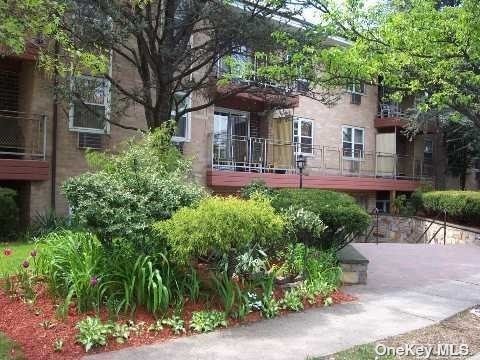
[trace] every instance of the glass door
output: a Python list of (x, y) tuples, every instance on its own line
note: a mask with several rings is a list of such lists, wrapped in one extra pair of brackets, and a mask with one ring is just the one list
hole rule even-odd
[(237, 170), (245, 169), (249, 160), (249, 141), (248, 137), (249, 131), (249, 122), (248, 113), (243, 113), (230, 110), (216, 110), (214, 114), (214, 160), (225, 167)]

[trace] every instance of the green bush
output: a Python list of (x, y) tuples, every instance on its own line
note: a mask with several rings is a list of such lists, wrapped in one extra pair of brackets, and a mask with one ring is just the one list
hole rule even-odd
[(286, 189), (284, 190), (279, 190), (272, 201), (272, 206), (279, 211), (285, 211), (290, 208), (307, 210), (317, 215), (327, 227), (321, 236), (316, 242), (316, 246), (322, 249), (336, 249), (342, 247), (348, 238), (366, 231), (370, 222), (370, 218), (366, 211), (359, 206), (352, 197), (346, 194), (342, 193), (324, 190), (304, 189)]
[(432, 216), (437, 214), (446, 210), (449, 218), (468, 223), (478, 225), (480, 224), (480, 192), (476, 191), (431, 191), (433, 192), (424, 193), (422, 197), (423, 202), (423, 206), (426, 212)]
[(160, 219), (168, 219), (179, 208), (191, 205), (204, 197), (206, 193), (204, 189), (189, 179), (189, 164), (181, 156), (165, 136), (165, 131), (162, 129), (146, 136), (141, 142), (129, 144), (125, 151), (115, 155), (100, 155), (90, 156), (90, 163), (96, 166), (100, 171), (85, 174), (69, 179), (62, 187), (73, 212), (73, 220), (98, 234), (103, 244), (110, 245), (115, 238), (122, 238), (135, 247), (135, 251), (149, 255), (156, 251), (149, 242), (151, 225)]
[(232, 197), (227, 198), (211, 197), (201, 201), (196, 208), (183, 208), (173, 215), (171, 219), (156, 224), (155, 229), (161, 238), (165, 238), (171, 252), (170, 256), (174, 262), (185, 264), (200, 257), (213, 254), (226, 255), (230, 258), (241, 253), (257, 244), (261, 247), (274, 247), (282, 238), (284, 223), (283, 218), (277, 214), (268, 201), (264, 200), (244, 200)]
[(322, 235), (327, 228), (324, 224), (319, 215), (311, 211), (301, 208), (290, 207), (284, 211), (284, 213), (286, 220), (286, 226), (285, 226), (287, 238), (295, 240), (309, 246), (314, 246), (321, 247)]
[(14, 190), (0, 187), (0, 241), (10, 240), (14, 236), (17, 229), (18, 224), (19, 210), (16, 201), (17, 194)]
[(268, 198), (272, 198), (274, 195), (274, 190), (268, 187), (264, 181), (262, 180), (255, 180), (241, 189), (241, 196), (246, 199), (250, 199), (255, 194), (259, 194), (263, 196)]

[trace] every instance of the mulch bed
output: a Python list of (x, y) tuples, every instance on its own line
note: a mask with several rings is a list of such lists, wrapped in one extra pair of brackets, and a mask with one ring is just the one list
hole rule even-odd
[[(54, 301), (48, 294), (44, 286), (40, 285), (37, 288), (37, 298), (34, 304), (27, 304), (18, 297), (13, 298), (0, 291), (0, 306), (2, 314), (0, 318), (0, 331), (19, 344), (23, 349), (26, 359), (44, 360), (67, 359), (65, 360), (78, 359), (85, 355), (84, 349), (81, 345), (77, 344), (75, 339), (77, 332), (75, 328), (76, 323), (87, 316), (94, 316), (94, 313), (78, 314), (75, 308), (71, 308), (65, 320), (56, 319), (56, 305)], [(205, 304), (187, 302), (184, 308), (183, 316), (187, 331), (185, 335), (176, 335), (168, 328), (155, 332), (145, 330), (138, 334), (131, 333), (127, 342), (123, 344), (116, 343), (112, 338), (106, 347), (94, 349), (91, 353), (116, 350), (125, 347), (139, 346), (168, 340), (180, 336), (187, 336), (194, 333), (188, 329), (188, 321), (191, 317), (192, 312), (205, 309)], [(242, 321), (230, 319), (229, 326), (235, 326), (255, 322), (262, 319), (261, 313), (257, 311), (251, 313)], [(135, 322), (145, 322), (145, 329), (155, 321), (154, 316), (139, 308), (135, 314)], [(356, 300), (356, 298), (341, 291), (337, 291), (330, 295), (335, 305)], [(63, 349), (59, 352), (54, 352), (54, 342), (60, 338), (63, 342)], [(305, 308), (323, 307), (323, 299), (319, 299), (318, 304), (305, 303)], [(101, 310), (100, 317), (104, 320), (108, 319), (107, 311)], [(289, 313), (284, 309), (281, 314)]]

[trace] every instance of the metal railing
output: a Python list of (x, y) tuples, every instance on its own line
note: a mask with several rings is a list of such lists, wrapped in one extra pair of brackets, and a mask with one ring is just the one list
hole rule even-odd
[(379, 106), (378, 117), (383, 118), (391, 118), (393, 117), (398, 118), (402, 118), (406, 116), (405, 112), (402, 110), (400, 104), (394, 103), (380, 103)]
[(265, 138), (242, 136), (227, 136), (215, 134), (211, 141), (211, 167), (218, 170), (225, 170), (245, 172), (268, 173), (297, 173), (296, 161), (298, 154), (302, 153), (306, 158), (306, 175), (312, 175), (316, 174), (327, 175), (357, 176), (384, 178), (429, 180), (433, 173), (433, 167), (423, 160), (393, 154), (347, 149), (336, 147), (283, 142)]
[(4, 157), (21, 158), (41, 158), (45, 159), (46, 151), (46, 137), (47, 115), (38, 115), (19, 112), (0, 110), (0, 156)]

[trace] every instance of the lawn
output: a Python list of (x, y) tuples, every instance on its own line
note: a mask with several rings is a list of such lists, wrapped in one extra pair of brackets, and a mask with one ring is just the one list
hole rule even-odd
[(344, 351), (331, 355), (325, 357), (311, 358), (307, 358), (307, 360), (371, 360), (375, 359), (388, 360), (394, 360), (395, 358), (391, 356), (378, 357), (375, 352), (375, 346), (372, 344), (366, 344), (364, 345), (360, 345)]
[(25, 358), (21, 349), (17, 344), (9, 339), (2, 333), (0, 333), (0, 359), (11, 360), (21, 360), (25, 359)]
[(378, 356), (375, 352), (376, 345), (380, 344), (389, 348), (404, 348), (406, 344), (411, 345), (414, 349), (418, 347), (429, 347), (433, 346), (431, 356), (428, 358), (434, 360), (446, 359), (447, 357), (437, 353), (436, 344), (452, 344), (455, 350), (460, 352), (459, 344), (463, 344), (468, 346), (468, 355), (449, 356), (448, 358), (465, 359), (475, 354), (480, 354), (480, 316), (476, 314), (480, 313), (480, 307), (476, 307), (475, 314), (469, 309), (461, 312), (436, 324), (406, 333), (398, 335), (371, 343), (357, 346), (351, 348), (337, 353), (322, 357), (311, 357), (306, 360), (371, 360), (375, 359), (382, 360), (414, 360), (420, 358), (413, 355), (392, 355)]
[[(15, 242), (11, 243), (0, 243), (0, 274), (11, 274), (17, 271), (19, 267), (23, 262), (25, 260), (30, 257), (30, 252), (34, 249), (35, 245), (31, 243), (19, 242)], [(11, 254), (7, 256), (5, 253), (6, 248), (11, 250)]]

